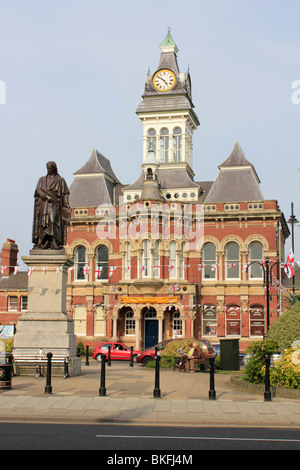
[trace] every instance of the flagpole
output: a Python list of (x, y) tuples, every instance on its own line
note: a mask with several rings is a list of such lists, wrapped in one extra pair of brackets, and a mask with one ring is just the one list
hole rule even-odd
[[(289, 220), (288, 221), (289, 224), (291, 224), (292, 245), (292, 251), (294, 256), (295, 256), (294, 249), (294, 224), (298, 223), (298, 221), (295, 216), (294, 213), (294, 205), (292, 201), (291, 203), (291, 215)], [(295, 294), (295, 274), (293, 277), (293, 294)]]

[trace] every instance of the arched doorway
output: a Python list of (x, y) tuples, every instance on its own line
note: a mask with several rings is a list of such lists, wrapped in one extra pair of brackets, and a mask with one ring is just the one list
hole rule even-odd
[(145, 309), (144, 318), (144, 325), (145, 349), (146, 349), (153, 346), (158, 343), (158, 325), (157, 314), (156, 310), (152, 307)]

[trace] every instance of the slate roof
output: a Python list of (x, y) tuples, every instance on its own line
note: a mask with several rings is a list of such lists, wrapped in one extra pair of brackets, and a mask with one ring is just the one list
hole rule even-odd
[(94, 148), (89, 159), (84, 166), (74, 173), (75, 177), (70, 187), (70, 206), (74, 208), (85, 207), (96, 207), (100, 205), (111, 205), (115, 203), (114, 198), (115, 187), (121, 184), (111, 168), (110, 161)]
[[(157, 178), (161, 189), (184, 188), (199, 188), (199, 184), (194, 182), (188, 172), (185, 168), (176, 168), (175, 163), (173, 168), (164, 168), (162, 167), (158, 168), (157, 173), (158, 177)], [(144, 173), (142, 172), (137, 181), (123, 189), (130, 190), (138, 190), (142, 189), (143, 184), (144, 180)]]
[(232, 151), (228, 158), (219, 166), (219, 173), (214, 183), (211, 188), (205, 201), (206, 203), (227, 202), (252, 201), (262, 201), (264, 198), (259, 186), (260, 181), (254, 167), (246, 158), (238, 142), (236, 142)]
[(9, 290), (16, 290), (20, 289), (27, 290), (28, 286), (28, 274), (29, 273), (20, 271), (21, 272), (15, 273), (17, 274), (12, 274), (8, 277), (2, 277), (0, 280), (0, 290), (8, 289)]
[(74, 175), (83, 175), (99, 173), (104, 173), (110, 177), (116, 182), (120, 183), (118, 179), (112, 170), (110, 161), (105, 157), (97, 150), (93, 149), (92, 153), (89, 159), (84, 166), (74, 173)]

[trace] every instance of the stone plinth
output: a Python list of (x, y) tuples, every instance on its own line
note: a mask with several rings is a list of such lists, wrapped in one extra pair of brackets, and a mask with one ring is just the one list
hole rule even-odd
[(41, 250), (35, 249), (30, 251), (30, 255), (22, 257), (23, 261), (27, 264), (30, 275), (28, 277), (28, 311), (18, 318), (17, 330), (14, 341), (14, 352), (16, 357), (27, 356), (40, 358), (41, 348), (45, 356), (50, 351), (53, 355), (53, 361), (59, 357), (69, 357), (69, 363), (70, 375), (80, 375), (81, 369), (81, 363), (80, 358), (76, 357), (76, 338), (73, 319), (66, 312), (66, 292), (68, 268), (73, 265), (73, 261), (67, 256), (65, 250)]

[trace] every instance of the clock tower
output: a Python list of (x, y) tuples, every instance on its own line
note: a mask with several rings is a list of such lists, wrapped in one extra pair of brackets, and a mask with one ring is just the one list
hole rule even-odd
[(152, 74), (148, 73), (146, 79), (143, 100), (138, 107), (136, 112), (143, 124), (143, 162), (147, 158), (149, 143), (153, 144), (159, 165), (175, 165), (185, 166), (192, 175), (192, 167), (192, 139), (194, 130), (200, 125), (192, 103), (191, 86), (191, 80), (189, 72), (185, 73), (180, 73), (177, 60), (178, 49), (171, 35), (169, 27), (166, 38), (160, 45), (161, 53), (157, 70)]

